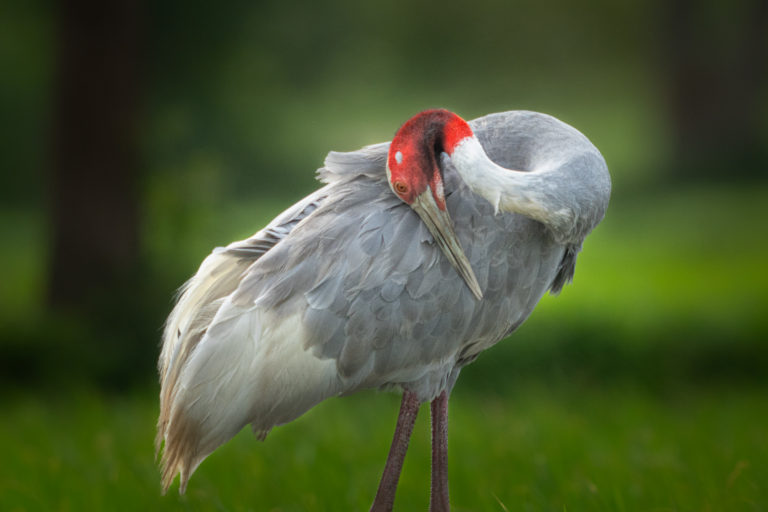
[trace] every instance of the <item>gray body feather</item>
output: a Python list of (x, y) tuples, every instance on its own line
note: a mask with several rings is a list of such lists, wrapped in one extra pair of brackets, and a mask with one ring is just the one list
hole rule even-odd
[[(546, 291), (557, 293), (571, 279), (582, 240), (603, 217), (611, 187), (604, 161), (592, 144), (578, 131), (548, 116), (527, 112), (508, 112), (484, 117), (469, 123), (489, 157), (503, 167), (536, 173), (541, 167), (556, 171), (542, 178), (541, 188), (555, 201), (569, 201), (577, 210), (567, 232), (556, 233), (539, 222), (514, 213), (494, 213), (494, 206), (468, 189), (445, 156), (442, 161), (448, 210), (484, 295), (479, 302), (441, 252), (417, 214), (390, 191), (385, 170), (388, 142), (349, 153), (330, 153), (317, 177), (327, 185), (278, 217), (274, 222), (251, 238), (214, 251), (183, 292), (167, 324), (160, 364), (162, 387), (158, 443), (165, 439), (165, 487), (179, 470), (182, 474), (182, 489), (190, 473), (205, 456), (248, 423), (261, 432), (297, 417), (327, 396), (351, 393), (359, 389), (399, 386), (416, 392), (423, 402), (453, 386), (461, 367), (520, 326)], [(196, 383), (194, 356), (207, 343), (230, 344), (226, 321), (266, 311), (272, 320), (288, 319), (301, 322), (301, 348), (314, 359), (330, 363), (336, 374), (325, 377), (329, 384), (310, 399), (291, 402), (287, 393), (263, 398), (255, 388), (245, 411), (226, 420), (228, 426), (208, 436), (208, 416), (196, 411), (191, 392), (209, 393)], [(227, 395), (218, 383), (211, 400)], [(217, 357), (213, 351), (206, 359), (209, 368)]]

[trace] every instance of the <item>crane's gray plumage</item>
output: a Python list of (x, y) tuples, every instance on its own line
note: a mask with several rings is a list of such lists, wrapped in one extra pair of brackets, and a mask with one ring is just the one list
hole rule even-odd
[(611, 185), (602, 155), (581, 133), (550, 116), (529, 112), (509, 112), (485, 116), (469, 123), (490, 159), (503, 167), (530, 172), (531, 193), (566, 220), (548, 225), (516, 213), (506, 213), (472, 191), (458, 175), (447, 155), (442, 158), (447, 204), (459, 240), (475, 272), (484, 297), (478, 301), (436, 244), (419, 216), (390, 190), (385, 169), (389, 142), (348, 153), (330, 153), (317, 175), (325, 186), (287, 210), (253, 237), (214, 251), (184, 288), (166, 327), (160, 365), (162, 391), (157, 447), (164, 441), (164, 487), (181, 471), (181, 489), (202, 459), (249, 423), (263, 436), (274, 426), (291, 421), (325, 398), (367, 388), (402, 386), (426, 402), (452, 387), (462, 366), (510, 333), (526, 319), (545, 292), (558, 293), (573, 276), (576, 258), (584, 238), (604, 216)]

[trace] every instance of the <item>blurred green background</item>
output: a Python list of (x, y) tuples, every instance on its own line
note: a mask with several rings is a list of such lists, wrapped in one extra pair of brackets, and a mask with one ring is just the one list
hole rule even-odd
[[(546, 297), (525, 325), (463, 372), (451, 401), (450, 495), (455, 510), (768, 510), (768, 230), (768, 3), (758, 0), (542, 2), (355, 2), (128, 2), (6, 0), (0, 16), (0, 220), (2, 279), (0, 290), (0, 510), (363, 510), (372, 499), (393, 430), (398, 397), (374, 392), (327, 402), (258, 444), (247, 431), (210, 457), (191, 480), (188, 495), (161, 497), (152, 446), (157, 390), (155, 368), (160, 332), (175, 291), (211, 249), (254, 233), (279, 212), (317, 187), (313, 172), (329, 150), (347, 150), (390, 139), (402, 122), (424, 108), (446, 107), (469, 119), (495, 111), (526, 109), (549, 113), (582, 130), (604, 153), (615, 188), (606, 219), (587, 240), (572, 284), (558, 298)], [(402, 510), (426, 509), (429, 481), (428, 413), (422, 411), (395, 505)]]

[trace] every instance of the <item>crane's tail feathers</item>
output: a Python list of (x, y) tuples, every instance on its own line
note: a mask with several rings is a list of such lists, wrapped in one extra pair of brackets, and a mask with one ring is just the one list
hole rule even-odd
[(176, 475), (180, 474), (179, 494), (184, 494), (188, 481), (192, 474), (206, 456), (208, 454), (200, 454), (197, 440), (201, 438), (192, 424), (185, 423), (179, 428), (172, 429), (166, 439), (161, 458), (162, 474), (162, 493), (166, 494)]
[(259, 428), (256, 424), (252, 424), (252, 430), (255, 437), (260, 441), (265, 441), (268, 435), (272, 428)]
[(176, 432), (170, 428), (174, 405), (182, 372), (227, 296), (236, 288), (242, 275), (253, 262), (254, 258), (243, 257), (240, 253), (231, 253), (216, 251), (205, 259), (197, 273), (180, 289), (177, 303), (167, 321), (163, 337), (163, 346), (159, 364), (161, 388), (160, 397), (160, 410), (155, 441), (155, 458), (162, 453), (161, 462), (163, 469), (163, 486), (166, 491), (177, 471), (182, 475), (182, 492), (193, 469), (195, 455), (191, 450), (194, 446), (189, 441), (192, 433), (183, 430)]

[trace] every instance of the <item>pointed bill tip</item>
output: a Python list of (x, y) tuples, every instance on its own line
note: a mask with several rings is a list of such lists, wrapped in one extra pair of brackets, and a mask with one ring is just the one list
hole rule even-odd
[(475, 297), (480, 301), (483, 297), (482, 291), (467, 257), (454, 230), (452, 221), (447, 211), (440, 209), (434, 199), (431, 189), (428, 188), (425, 192), (416, 197), (410, 207), (419, 215), (442, 251), (463, 279)]

